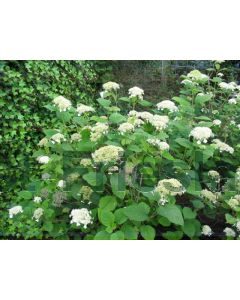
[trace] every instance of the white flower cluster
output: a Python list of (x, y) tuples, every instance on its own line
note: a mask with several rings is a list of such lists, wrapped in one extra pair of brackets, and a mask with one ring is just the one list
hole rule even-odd
[(150, 144), (154, 146), (156, 146), (162, 151), (169, 150), (169, 144), (158, 139), (152, 138), (154, 139), (149, 139), (146, 141)]
[(187, 86), (189, 85), (190, 86), (195, 86), (199, 84), (196, 82), (194, 82), (188, 79), (185, 79), (181, 81), (181, 83)]
[(115, 172), (118, 172), (119, 170), (118, 166), (113, 166), (109, 168), (108, 169), (108, 174), (111, 174)]
[(192, 137), (196, 140), (197, 140), (197, 143), (200, 144), (203, 142), (203, 143), (207, 143), (208, 139), (209, 139), (214, 136), (214, 135), (211, 129), (207, 127), (195, 127), (190, 133), (189, 137), (193, 136)]
[(178, 110), (178, 108), (173, 101), (168, 100), (164, 100), (160, 102), (156, 105), (158, 110), (162, 110), (166, 109), (170, 111), (171, 112), (177, 112)]
[(125, 133), (134, 131), (134, 127), (135, 128), (133, 124), (127, 122), (120, 124), (120, 125), (118, 129), (118, 132), (119, 130), (121, 134), (124, 134)]
[(34, 211), (32, 219), (35, 219), (37, 223), (38, 221), (39, 223), (39, 219), (42, 217), (44, 210), (43, 208), (38, 208)]
[(233, 197), (228, 201), (228, 205), (233, 209), (239, 208), (238, 207), (240, 203), (237, 197)]
[(112, 145), (108, 145), (110, 146), (104, 146), (95, 151), (92, 155), (92, 157), (95, 163), (102, 163), (106, 164), (110, 162), (117, 161), (120, 157), (124, 151), (123, 148)]
[(85, 167), (92, 166), (92, 162), (91, 159), (85, 158), (83, 159), (81, 159), (80, 164), (81, 165)]
[(154, 115), (153, 116), (149, 121), (156, 129), (156, 130), (160, 131), (166, 128), (167, 128), (169, 120), (168, 116), (164, 116)]
[(202, 230), (202, 234), (205, 236), (210, 236), (214, 233), (213, 232), (210, 226), (208, 225), (203, 225)]
[(225, 83), (227, 82), (221, 82), (220, 84), (219, 82), (219, 87), (224, 90), (233, 91), (234, 91), (237, 86), (235, 82)]
[(218, 195), (213, 193), (210, 191), (206, 189), (205, 189), (201, 191), (201, 196), (206, 199), (213, 203), (214, 204), (216, 204), (218, 199)]
[(240, 231), (240, 221), (237, 221), (236, 225), (235, 225), (238, 231)]
[(76, 142), (81, 141), (81, 137), (82, 139), (81, 134), (77, 133), (73, 133), (71, 136), (71, 142)]
[(14, 218), (12, 217), (20, 213), (24, 213), (23, 212), (22, 206), (18, 205), (19, 206), (15, 206), (9, 209), (9, 218)]
[(214, 120), (213, 121), (213, 125), (218, 126), (220, 126), (222, 122), (220, 121), (222, 120), (216, 119)]
[(104, 84), (103, 83), (103, 88), (104, 90), (109, 92), (112, 91), (117, 91), (119, 88), (120, 90), (120, 88), (119, 84), (118, 84), (114, 82), (108, 82)]
[(57, 133), (52, 136), (51, 137), (51, 141), (53, 144), (57, 143), (61, 143), (61, 141), (65, 141), (66, 140), (63, 134), (59, 133)]
[(234, 148), (233, 148), (227, 144), (223, 142), (218, 139), (214, 139), (213, 142), (213, 146), (219, 150), (221, 152), (227, 152), (231, 154), (235, 153), (234, 152)]
[(106, 123), (98, 123), (100, 122), (96, 123), (96, 125), (91, 128), (91, 132), (90, 139), (91, 141), (95, 141), (99, 140), (102, 136), (108, 133), (109, 127)]
[(64, 188), (66, 186), (66, 182), (63, 180), (59, 180), (57, 184), (57, 187), (62, 188)]
[(143, 99), (144, 91), (144, 90), (138, 87), (132, 87), (134, 88), (130, 88), (128, 91), (128, 92), (130, 96), (129, 96), (130, 98), (137, 97), (142, 100)]
[(200, 82), (203, 81), (207, 81), (209, 78), (210, 77), (206, 75), (201, 73), (199, 70), (195, 70), (191, 71), (191, 72), (187, 74), (187, 77), (191, 79), (191, 80), (200, 81)]
[(164, 205), (164, 204), (169, 201), (166, 198), (167, 195), (175, 196), (178, 195), (182, 195), (185, 191), (185, 189), (180, 182), (176, 179), (172, 179), (174, 178), (170, 179), (164, 179), (159, 181), (157, 187), (155, 188), (155, 192), (158, 192), (160, 195), (160, 204)]
[(39, 141), (38, 146), (43, 147), (47, 145), (48, 143), (48, 139), (45, 137)]
[(71, 219), (70, 223), (72, 224), (74, 223), (78, 226), (84, 225), (82, 226), (86, 229), (89, 224), (93, 223), (92, 221), (91, 212), (87, 211), (89, 210), (85, 208), (80, 208), (82, 209), (73, 209), (70, 214)]
[(38, 163), (42, 164), (46, 164), (50, 161), (50, 157), (46, 156), (40, 156), (35, 159), (39, 162)]
[(152, 121), (153, 116), (154, 115), (146, 111), (143, 112), (136, 112), (137, 114), (136, 116), (141, 119), (145, 121), (150, 122), (151, 119)]
[(67, 99), (62, 96), (59, 96), (57, 97), (53, 100), (54, 105), (55, 104), (59, 108), (60, 112), (65, 111), (66, 111), (71, 108), (72, 105), (70, 100)]
[(222, 231), (226, 234), (227, 237), (235, 237), (236, 235), (235, 231), (231, 228), (227, 227)]
[(228, 103), (233, 105), (237, 104), (237, 100), (234, 98), (232, 98), (228, 100)]
[(42, 202), (42, 198), (38, 196), (35, 196), (33, 200), (33, 202), (38, 203)]
[(212, 178), (217, 182), (221, 181), (220, 180), (220, 175), (217, 171), (213, 170), (210, 170), (208, 173), (208, 175)]
[(76, 109), (78, 116), (80, 116), (85, 113), (90, 112), (95, 112), (95, 109), (93, 107), (85, 105), (80, 103), (80, 104), (77, 105), (77, 109)]

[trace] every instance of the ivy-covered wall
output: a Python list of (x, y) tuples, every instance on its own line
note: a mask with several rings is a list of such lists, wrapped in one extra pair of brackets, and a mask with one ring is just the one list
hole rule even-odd
[(51, 102), (53, 98), (59, 95), (63, 95), (74, 103), (78, 102), (85, 103), (91, 103), (95, 97), (101, 83), (101, 78), (106, 72), (107, 68), (105, 62), (87, 61), (0, 61), (0, 145), (0, 155), (1, 159), (0, 166), (0, 187), (1, 207), (3, 207), (5, 201), (11, 199), (15, 192), (22, 188), (27, 181), (30, 174), (36, 171), (37, 166), (31, 158), (32, 152), (41, 138), (43, 128), (51, 128), (56, 126), (55, 119), (50, 114), (46, 114), (46, 110), (44, 106)]

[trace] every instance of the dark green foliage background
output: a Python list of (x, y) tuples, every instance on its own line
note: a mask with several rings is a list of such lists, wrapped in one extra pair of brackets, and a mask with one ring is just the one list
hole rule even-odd
[(11, 200), (13, 195), (24, 186), (29, 179), (29, 176), (37, 171), (37, 165), (31, 158), (32, 152), (36, 149), (36, 145), (43, 136), (42, 131), (45, 128), (56, 128), (57, 120), (50, 112), (46, 113), (45, 105), (49, 104), (55, 96), (62, 95), (69, 99), (75, 104), (79, 102), (87, 104), (92, 102), (96, 98), (96, 94), (103, 80), (108, 77), (109, 68), (104, 61), (0, 61), (0, 153), (1, 160), (0, 165), (0, 185), (1, 197), (0, 207), (4, 207), (7, 201)]

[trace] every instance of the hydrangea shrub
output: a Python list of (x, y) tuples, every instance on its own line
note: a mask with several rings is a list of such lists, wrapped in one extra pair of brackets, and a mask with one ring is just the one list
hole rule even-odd
[(239, 239), (240, 225), (240, 146), (239, 142), (240, 126), (240, 86), (233, 82), (225, 82), (220, 61), (214, 63), (214, 67), (204, 74), (196, 69), (183, 78), (180, 95), (170, 100), (164, 100), (154, 104), (144, 99), (144, 91), (138, 87), (130, 88), (128, 97), (118, 97), (120, 85), (114, 82), (104, 83), (100, 98), (96, 100), (94, 107), (78, 103), (74, 106), (72, 99), (67, 99), (63, 96), (56, 98), (47, 107), (51, 112), (55, 111), (60, 121), (57, 127), (44, 129), (45, 136), (39, 143), (39, 148), (34, 154), (34, 158), (39, 163), (41, 174), (29, 184), (28, 190), (21, 191), (4, 216), (8, 235), (16, 238), (59, 239), (108, 239), (112, 240), (163, 239), (200, 239), (204, 238)]

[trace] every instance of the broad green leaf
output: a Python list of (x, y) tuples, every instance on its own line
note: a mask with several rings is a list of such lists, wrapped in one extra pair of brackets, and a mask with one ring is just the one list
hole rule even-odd
[(130, 240), (137, 240), (138, 236), (138, 230), (134, 227), (130, 225), (126, 224), (125, 224), (121, 227), (121, 231), (124, 233), (125, 239)]
[(32, 197), (32, 193), (29, 191), (21, 191), (20, 193), (19, 191), (19, 196), (24, 199), (26, 200), (30, 200)]
[(109, 107), (111, 105), (111, 101), (110, 100), (99, 98), (101, 99), (97, 99), (97, 102), (103, 107)]
[(142, 236), (145, 240), (154, 240), (156, 234), (155, 230), (152, 226), (148, 225), (142, 225), (140, 228), (140, 232)]
[(135, 221), (140, 221), (138, 222), (145, 221), (148, 217), (148, 215), (150, 211), (150, 208), (146, 203), (142, 202), (138, 204), (135, 204), (128, 206), (125, 208), (124, 209), (124, 213), (130, 220)]
[(110, 234), (108, 232), (104, 231), (101, 231), (99, 232), (95, 235), (94, 240), (109, 240), (110, 238)]
[(113, 240), (124, 240), (124, 233), (121, 231), (116, 231), (116, 232), (111, 234), (110, 239)]
[(184, 219), (195, 219), (196, 215), (196, 212), (192, 210), (192, 209), (188, 207), (184, 207), (183, 209), (183, 213)]
[(98, 214), (99, 220), (101, 223), (102, 224), (106, 226), (107, 227), (112, 227), (114, 224), (115, 218), (113, 213), (109, 211), (100, 209), (98, 209)]
[(177, 225), (183, 225), (184, 223), (183, 217), (181, 211), (176, 205), (172, 204), (167, 204), (163, 206), (160, 206), (157, 210), (158, 214), (165, 217), (171, 222)]
[(183, 228), (183, 232), (189, 237), (191, 238), (194, 237), (195, 233), (195, 225), (193, 221), (191, 220), (185, 220)]
[(83, 179), (87, 181), (90, 185), (94, 186), (98, 186), (103, 185), (105, 184), (107, 180), (106, 176), (102, 173), (94, 172), (90, 172), (88, 173), (83, 175)]
[(178, 240), (182, 239), (183, 235), (183, 232), (181, 231), (168, 231), (162, 234), (162, 235), (165, 239), (170, 240)]
[(124, 122), (126, 119), (127, 118), (119, 113), (114, 113), (110, 115), (109, 120), (111, 122), (116, 124)]
[(106, 196), (101, 198), (99, 203), (99, 207), (104, 210), (112, 211), (116, 208), (117, 204), (116, 198), (113, 196)]
[(124, 213), (124, 208), (119, 208), (121, 209), (117, 209), (114, 213), (116, 223), (119, 224), (119, 225), (124, 223), (127, 219), (127, 217)]
[(126, 189), (124, 173), (120, 172), (121, 173), (115, 173), (110, 175), (110, 181), (112, 189), (113, 194), (117, 196), (118, 198), (123, 199), (124, 199), (126, 193)]

